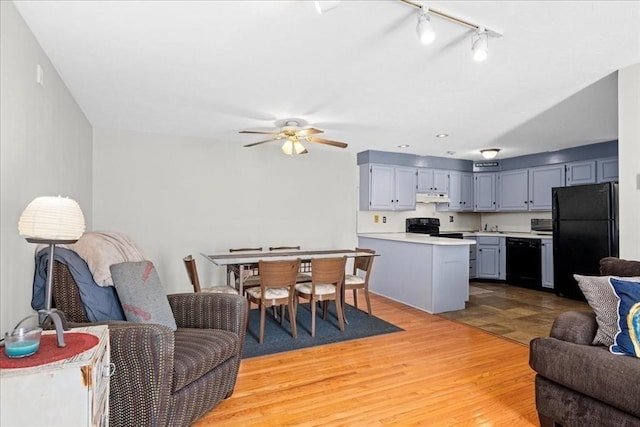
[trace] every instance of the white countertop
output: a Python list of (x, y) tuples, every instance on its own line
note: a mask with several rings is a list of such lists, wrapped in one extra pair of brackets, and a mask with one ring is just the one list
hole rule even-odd
[(439, 237), (433, 237), (428, 235), (413, 233), (364, 233), (362, 234), (358, 234), (358, 237), (372, 238), (375, 239), (399, 241), (404, 242), (448, 246), (467, 246), (475, 244), (475, 242), (470, 240), (458, 239)]

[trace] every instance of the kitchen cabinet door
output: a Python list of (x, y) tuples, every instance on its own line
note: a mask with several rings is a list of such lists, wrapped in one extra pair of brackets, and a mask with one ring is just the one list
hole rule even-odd
[(434, 193), (434, 170), (430, 169), (420, 168), (417, 172), (417, 193)]
[(415, 210), (416, 178), (416, 168), (396, 167), (388, 165), (365, 164), (360, 166), (360, 210)]
[(551, 166), (544, 166), (529, 169), (529, 210), (532, 211), (544, 210), (549, 211), (552, 209), (552, 187), (565, 187), (565, 169), (564, 165), (555, 165)]
[(394, 175), (395, 181), (395, 196), (396, 194), (394, 209), (397, 210), (415, 210), (416, 206), (416, 169), (412, 168), (396, 167)]
[(500, 262), (499, 245), (482, 245), (478, 242), (476, 258), (477, 265), (476, 266), (476, 278), (499, 279), (500, 277)]
[(433, 172), (433, 176), (434, 192), (438, 194), (449, 194), (449, 188), (450, 184), (449, 180), (450, 178), (450, 174), (448, 170), (441, 170), (435, 169)]
[(566, 185), (569, 186), (596, 183), (596, 164), (595, 159), (591, 161), (584, 161), (567, 163), (565, 167), (566, 173)]
[(461, 182), (462, 202), (461, 211), (474, 211), (474, 182), (472, 173), (461, 173)]
[(495, 182), (495, 173), (476, 173), (474, 179), (475, 179), (474, 192), (474, 211), (496, 211)]
[(603, 182), (613, 182), (618, 181), (618, 160), (617, 156), (612, 158), (600, 159), (596, 161), (596, 178), (598, 183)]
[(508, 171), (499, 173), (497, 177), (497, 211), (527, 211), (529, 202), (528, 191), (528, 169)]
[(449, 176), (449, 195), (450, 203), (449, 201), (448, 211), (461, 211), (463, 208), (462, 181), (462, 173), (457, 171), (450, 171)]
[(541, 239), (541, 251), (542, 287), (547, 288), (554, 289), (554, 281), (553, 258), (553, 250), (552, 239)]

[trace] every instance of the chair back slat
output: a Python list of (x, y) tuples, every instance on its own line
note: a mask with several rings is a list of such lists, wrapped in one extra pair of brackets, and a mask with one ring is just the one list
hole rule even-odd
[(301, 247), (299, 245), (297, 246), (275, 246), (269, 247), (269, 251), (288, 250), (300, 250)]
[(260, 252), (262, 251), (262, 247), (247, 247), (243, 248), (230, 248), (229, 251), (230, 253), (239, 252)]
[(193, 255), (189, 255), (183, 258), (185, 267), (192, 285), (195, 293), (201, 292), (201, 288), (195, 260), (192, 256)]
[(311, 261), (312, 281), (313, 286), (318, 283), (329, 284), (335, 284), (338, 292), (339, 292), (344, 281), (346, 261), (347, 260), (346, 256), (344, 257), (312, 259)]
[[(358, 270), (360, 270), (368, 274), (372, 265), (374, 257), (372, 256), (361, 256), (359, 257), (355, 257), (354, 262), (353, 274), (356, 275)], [(362, 248), (356, 248), (356, 252), (365, 252), (375, 254), (374, 250)]]
[(260, 284), (263, 289), (270, 287), (295, 287), (297, 275), (300, 267), (300, 259), (295, 260), (275, 261), (259, 261), (259, 266)]

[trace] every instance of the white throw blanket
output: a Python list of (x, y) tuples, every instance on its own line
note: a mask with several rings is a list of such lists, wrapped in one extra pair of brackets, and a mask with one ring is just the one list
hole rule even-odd
[[(92, 274), (95, 282), (100, 286), (113, 286), (110, 269), (111, 265), (123, 262), (132, 262), (143, 261), (147, 259), (145, 255), (142, 251), (129, 237), (122, 233), (114, 232), (85, 232), (76, 243), (69, 245), (57, 245), (74, 251), (87, 263), (88, 267)], [(39, 245), (36, 251), (43, 249), (47, 245)]]

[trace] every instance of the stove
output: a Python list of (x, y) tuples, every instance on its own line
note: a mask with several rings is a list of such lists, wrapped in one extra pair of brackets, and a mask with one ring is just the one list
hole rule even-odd
[(462, 239), (463, 237), (462, 233), (440, 233), (440, 222), (439, 218), (434, 218), (425, 217), (421, 218), (406, 218), (406, 232), (411, 233), (427, 234), (436, 237), (440, 237)]

